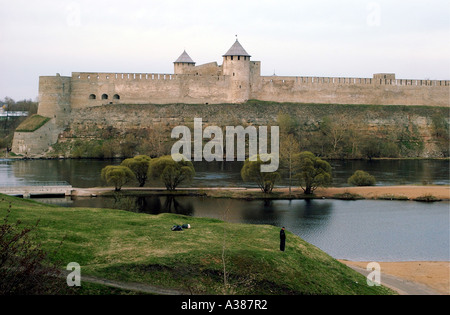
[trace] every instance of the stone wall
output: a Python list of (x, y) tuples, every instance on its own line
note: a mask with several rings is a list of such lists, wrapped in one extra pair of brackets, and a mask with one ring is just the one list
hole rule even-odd
[(72, 109), (76, 109), (109, 104), (168, 104), (173, 103), (202, 104), (243, 103), (250, 99), (278, 102), (336, 104), (408, 105), (450, 106), (450, 81), (395, 79), (394, 75), (376, 75), (372, 78), (293, 77), (273, 76), (260, 76), (261, 62), (245, 60), (224, 60), (223, 67), (213, 63), (192, 67), (193, 72), (183, 75), (140, 73), (136, 74), (116, 73), (73, 73), (71, 77), (40, 77), (39, 94), (40, 99), (39, 110), (40, 115), (56, 119), (58, 125), (62, 127), (67, 124)]
[(16, 154), (20, 154), (26, 157), (31, 157), (42, 154), (47, 151), (50, 147), (58, 141), (58, 137), (62, 130), (57, 125), (54, 117), (37, 130), (33, 132), (15, 132), (14, 135), (12, 147), (12, 151)]
[(75, 109), (108, 104), (126, 103), (133, 104), (156, 104), (179, 103), (195, 104), (210, 103), (222, 103), (230, 101), (227, 91), (231, 81), (228, 77), (213, 75), (204, 75), (188, 74), (184, 75), (162, 74), (127, 74), (105, 73), (73, 73), (71, 87), (72, 85), (71, 108)]
[(252, 85), (251, 99), (279, 102), (313, 103), (332, 104), (359, 104), (382, 105), (417, 105), (450, 107), (450, 81), (423, 80), (386, 79), (352, 78), (310, 77), (291, 77), (271, 76), (261, 78)]

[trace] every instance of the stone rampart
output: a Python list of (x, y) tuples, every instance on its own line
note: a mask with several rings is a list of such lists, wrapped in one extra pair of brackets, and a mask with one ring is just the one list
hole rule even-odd
[(442, 106), (446, 107), (450, 106), (450, 80), (422, 80), (388, 79), (356, 78), (310, 77), (296, 77), (268, 76), (261, 77), (259, 81), (253, 85), (251, 98), (261, 100), (279, 102), (317, 103), (328, 104), (358, 104), (381, 105), (411, 105)]
[(126, 103), (131, 104), (156, 104), (179, 103), (195, 104), (210, 103), (218, 103), (231, 102), (228, 96), (229, 78), (224, 76), (210, 75), (182, 74), (184, 75), (164, 74), (142, 73), (137, 74), (113, 73), (74, 73), (72, 77), (72, 91), (71, 104), (73, 109), (110, 104)]
[(40, 128), (33, 132), (15, 132), (14, 135), (12, 147), (12, 152), (22, 155), (26, 157), (35, 156), (43, 153), (47, 151), (51, 146), (57, 142), (58, 136), (62, 131), (57, 125), (54, 118), (53, 118)]

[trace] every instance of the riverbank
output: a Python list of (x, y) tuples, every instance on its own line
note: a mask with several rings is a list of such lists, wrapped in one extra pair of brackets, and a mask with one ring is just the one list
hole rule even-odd
[[(314, 195), (310, 196), (304, 195), (302, 190), (298, 188), (292, 189), (291, 195), (288, 188), (275, 188), (272, 194), (263, 194), (259, 189), (255, 188), (216, 187), (210, 188), (180, 188), (175, 191), (168, 191), (164, 188), (150, 187), (126, 187), (122, 188), (122, 192), (126, 194), (153, 194), (186, 195), (198, 195), (208, 197), (226, 198), (247, 199), (258, 199), (262, 198), (277, 199), (296, 199), (315, 198), (338, 199), (365, 199), (388, 200), (420, 200), (426, 197), (432, 197), (433, 200), (442, 200), (446, 201), (450, 200), (450, 186), (408, 186), (379, 186), (357, 187), (340, 187), (320, 188), (315, 191)], [(72, 197), (89, 197), (103, 195), (108, 195), (114, 192), (114, 189), (110, 187), (96, 187), (92, 188), (74, 188), (72, 192)]]
[[(424, 285), (430, 288), (440, 294), (446, 295), (450, 295), (450, 262), (446, 261), (407, 261), (405, 262), (379, 262), (381, 269), (381, 277), (383, 277), (383, 274), (394, 276), (408, 281)], [(359, 262), (343, 260), (338, 260), (350, 267), (352, 266), (364, 269), (366, 269), (368, 262)], [(381, 280), (383, 284), (383, 278)]]
[[(25, 225), (34, 224), (39, 218), (39, 224), (34, 233), (37, 241), (42, 242), (42, 249), (50, 253), (49, 259), (56, 261), (65, 267), (68, 262), (78, 262), (82, 267), (83, 275), (114, 281), (139, 284), (184, 292), (188, 294), (289, 295), (384, 295), (395, 293), (385, 287), (371, 287), (366, 285), (364, 276), (347, 267), (316, 247), (288, 231), (286, 233), (289, 240), (285, 252), (279, 251), (279, 227), (268, 225), (236, 224), (215, 219), (192, 217), (167, 213), (154, 215), (109, 209), (93, 208), (69, 208), (46, 205), (30, 200), (1, 195), (0, 206), (0, 218), (11, 209), (9, 218), (12, 223), (19, 219)], [(176, 232), (171, 230), (172, 225), (182, 225), (189, 222), (191, 228)]]

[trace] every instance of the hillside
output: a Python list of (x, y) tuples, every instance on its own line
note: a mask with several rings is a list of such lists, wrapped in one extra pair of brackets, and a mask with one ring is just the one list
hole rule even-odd
[(308, 150), (322, 157), (342, 159), (380, 158), (440, 158), (449, 156), (449, 125), (450, 109), (446, 107), (314, 104), (273, 103), (253, 100), (244, 104), (196, 105), (179, 104), (159, 105), (138, 105), (118, 104), (101, 106), (72, 110), (69, 124), (53, 149), (47, 156), (84, 157), (123, 157), (133, 156), (139, 153), (154, 156), (168, 154), (174, 141), (170, 136), (173, 127), (183, 125), (193, 129), (193, 118), (203, 118), (203, 127), (210, 125), (220, 126), (279, 125), (283, 134), (290, 133), (295, 135), (303, 150)]
[[(31, 224), (40, 219), (36, 236), (46, 250), (50, 251), (56, 248), (64, 237), (63, 245), (58, 253), (51, 256), (52, 260), (61, 260), (64, 269), (66, 262), (76, 262), (81, 265), (82, 275), (99, 277), (119, 281), (140, 283), (197, 294), (273, 294), (277, 295), (294, 294), (393, 294), (385, 287), (369, 287), (364, 277), (300, 238), (288, 232), (286, 252), (279, 252), (279, 228), (274, 226), (233, 224), (213, 219), (198, 218), (169, 214), (152, 215), (105, 209), (65, 208), (40, 204), (35, 202), (1, 195), (0, 217), (4, 216), (10, 204), (12, 209), (11, 220), (20, 219), (26, 224)], [(170, 231), (173, 225), (189, 223), (192, 228), (177, 232)], [(228, 286), (224, 286), (224, 261)]]

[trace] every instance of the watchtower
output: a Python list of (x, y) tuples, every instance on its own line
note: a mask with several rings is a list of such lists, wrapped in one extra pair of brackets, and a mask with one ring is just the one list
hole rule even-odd
[(229, 77), (231, 85), (230, 86), (230, 101), (234, 103), (239, 103), (247, 101), (250, 95), (250, 56), (241, 45), (237, 39), (232, 46), (223, 56), (223, 75)]
[(58, 74), (55, 76), (41, 76), (39, 79), (39, 102), (38, 113), (39, 115), (54, 119), (58, 127), (63, 127), (68, 123), (67, 118), (69, 117), (71, 110), (71, 77), (63, 77)]
[(174, 63), (174, 74), (186, 74), (190, 72), (189, 70), (194, 68), (195, 67), (195, 63), (185, 50), (184, 50), (182, 54), (180, 56)]

